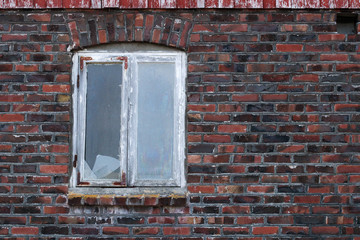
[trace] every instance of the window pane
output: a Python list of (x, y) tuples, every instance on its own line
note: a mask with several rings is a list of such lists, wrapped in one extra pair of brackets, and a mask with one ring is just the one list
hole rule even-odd
[(85, 160), (84, 164), (85, 170), (85, 179), (120, 179), (120, 133), (121, 101), (122, 64), (87, 64), (87, 85), (86, 108), (86, 125), (85, 148)]
[(137, 180), (166, 180), (172, 178), (174, 131), (174, 97), (175, 63), (143, 63), (138, 63), (138, 101), (137, 144)]

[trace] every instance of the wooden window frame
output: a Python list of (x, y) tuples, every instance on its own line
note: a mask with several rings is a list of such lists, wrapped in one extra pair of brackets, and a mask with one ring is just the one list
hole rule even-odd
[[(185, 108), (186, 104), (185, 89), (186, 67), (186, 57), (185, 53), (175, 50), (163, 51), (151, 51), (147, 50), (141, 51), (103, 51), (99, 50), (93, 51), (84, 50), (74, 54), (72, 75), (73, 89), (73, 136), (72, 140), (73, 154), (73, 170), (70, 183), (71, 188), (95, 187), (102, 188), (112, 188), (116, 187), (127, 188), (141, 187), (149, 188), (170, 187), (181, 188), (185, 188)], [(162, 181), (141, 181), (136, 178), (136, 138), (137, 134), (136, 121), (141, 114), (136, 111), (137, 107), (137, 64), (141, 62), (154, 62), (175, 63), (176, 67), (174, 97), (174, 138), (173, 163), (173, 179)], [(120, 161), (121, 169), (121, 178), (116, 181), (98, 179), (90, 181), (83, 177), (84, 170), (86, 107), (86, 100), (87, 78), (86, 73), (87, 65), (93, 63), (119, 63), (123, 68), (121, 119)]]

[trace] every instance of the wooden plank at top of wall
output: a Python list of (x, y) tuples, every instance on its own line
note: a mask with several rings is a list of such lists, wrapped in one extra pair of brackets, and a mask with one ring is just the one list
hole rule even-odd
[(4, 0), (3, 4), (4, 8), (16, 8), (16, 0)]
[(161, 0), (160, 4), (162, 5), (159, 7), (164, 8), (176, 8), (176, 0)]
[(205, 8), (218, 8), (219, 6), (219, 0), (205, 0)]
[(32, 8), (34, 7), (34, 3), (33, 0), (17, 0), (17, 5), (16, 3), (17, 8)]
[(160, 8), (161, 4), (161, 0), (148, 0), (148, 8)]
[(291, 8), (291, 0), (276, 0), (276, 8)]
[(235, 0), (234, 5), (235, 8), (263, 8), (263, 0)]
[(132, 6), (130, 7), (135, 8), (147, 8), (147, 0), (132, 0), (131, 3), (132, 1)]
[(267, 9), (271, 8), (270, 9), (276, 8), (276, 0), (263, 0), (263, 7)]
[(119, 2), (120, 4), (120, 0), (102, 0), (102, 7), (105, 8), (117, 8), (120, 6)]
[(63, 6), (62, 4), (62, 0), (48, 0), (47, 3), (47, 8), (62, 8)]
[(40, 9), (48, 7), (47, 6), (47, 0), (34, 0), (34, 8), (39, 9), (40, 7)]
[(100, 0), (91, 0), (91, 8), (95, 9), (99, 9), (102, 8), (102, 1)]
[(359, 9), (360, 7), (360, 1), (358, 0), (349, 0), (349, 4), (348, 4), (350, 9)]
[(205, 8), (205, 0), (176, 0), (176, 4), (177, 8), (181, 8), (179, 9), (186, 8)]
[(292, 0), (291, 8), (295, 9), (312, 8), (319, 8), (320, 6), (320, 0)]
[[(347, 0), (321, 0), (320, 6), (321, 8), (330, 9), (336, 9), (345, 8), (349, 8), (349, 1)], [(355, 0), (357, 1), (359, 0)]]
[(66, 8), (90, 8), (90, 0), (63, 0), (63, 7)]
[(219, 0), (219, 8), (233, 8), (234, 6), (234, 0)]
[(119, 7), (122, 8), (130, 8), (132, 7), (132, 3), (131, 2), (133, 1), (127, 0), (120, 0), (119, 3)]

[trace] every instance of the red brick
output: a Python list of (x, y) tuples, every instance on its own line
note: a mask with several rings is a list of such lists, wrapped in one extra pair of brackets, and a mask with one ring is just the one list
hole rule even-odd
[(312, 228), (312, 232), (313, 234), (317, 234), (321, 235), (322, 234), (331, 235), (335, 235), (339, 233), (339, 231), (338, 227), (332, 226), (315, 226), (313, 227)]
[(36, 227), (12, 227), (11, 230), (12, 234), (19, 235), (35, 235), (39, 234), (39, 229)]
[(70, 85), (43, 85), (43, 92), (54, 92), (65, 93), (69, 93), (70, 91)]
[(253, 227), (252, 232), (255, 235), (266, 235), (277, 234), (279, 230), (279, 227), (269, 227), (265, 226), (263, 227)]
[(40, 172), (43, 173), (50, 173), (59, 174), (63, 173), (63, 174), (68, 172), (68, 166), (64, 165), (41, 165), (40, 168)]
[(303, 49), (303, 45), (297, 44), (276, 44), (276, 51), (281, 52), (301, 52)]
[(1, 38), (1, 39), (3, 42), (8, 41), (27, 41), (27, 34), (3, 34)]
[(103, 227), (103, 234), (108, 235), (112, 235), (125, 234), (129, 234), (129, 228), (127, 227), (112, 227), (108, 226), (110, 227)]
[(189, 192), (194, 193), (214, 193), (215, 191), (215, 187), (210, 185), (207, 186), (205, 185), (201, 186), (188, 186), (187, 188)]
[(136, 235), (157, 235), (159, 232), (159, 228), (157, 227), (134, 227), (133, 230), (133, 234)]
[(0, 114), (0, 122), (23, 122), (25, 118), (24, 119), (24, 115), (20, 114)]
[(163, 227), (163, 231), (164, 235), (190, 235), (191, 233), (191, 228), (189, 227)]
[(245, 125), (219, 125), (218, 128), (218, 132), (224, 132), (228, 133), (239, 132), (246, 132), (247, 126)]

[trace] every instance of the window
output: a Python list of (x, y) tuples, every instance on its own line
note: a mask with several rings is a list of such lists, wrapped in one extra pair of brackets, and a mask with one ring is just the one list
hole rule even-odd
[(74, 55), (73, 77), (74, 89), (73, 103), (74, 113), (73, 139), (74, 159), (74, 166), (72, 178), (72, 187), (184, 187), (185, 127), (185, 54), (176, 50), (139, 44), (125, 44), (114, 46), (109, 46), (82, 51)]

